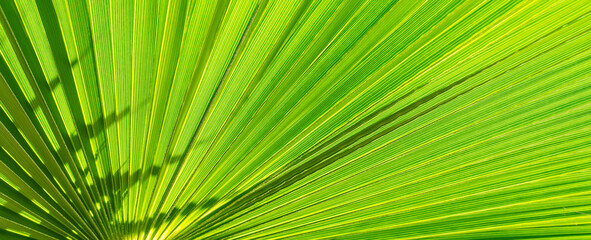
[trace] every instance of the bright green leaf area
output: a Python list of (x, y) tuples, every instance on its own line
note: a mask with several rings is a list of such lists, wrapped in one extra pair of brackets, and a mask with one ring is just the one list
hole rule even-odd
[(131, 0), (0, 0), (0, 239), (378, 239), (591, 239), (591, 3), (585, 0)]

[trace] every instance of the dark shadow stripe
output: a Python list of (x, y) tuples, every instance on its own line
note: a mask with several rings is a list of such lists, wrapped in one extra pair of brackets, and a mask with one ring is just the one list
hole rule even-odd
[[(34, 114), (34, 109), (40, 107), (44, 114), (52, 124), (50, 123), (51, 130), (55, 134), (61, 134), (56, 136), (61, 145), (62, 139), (66, 149), (60, 149), (57, 152), (50, 148), (50, 151), (56, 160), (61, 161), (59, 165), (62, 172), (66, 172), (63, 166), (65, 159), (70, 159), (69, 163), (73, 166), (72, 171), (76, 180), (71, 179), (66, 175), (64, 175), (70, 186), (65, 186), (71, 193), (78, 195), (73, 189), (67, 187), (80, 187), (84, 193), (80, 197), (85, 201), (80, 201), (86, 208), (77, 211), (86, 211), (86, 209), (95, 209), (93, 204), (97, 201), (90, 198), (100, 199), (96, 192), (87, 190), (88, 182), (82, 175), (80, 163), (74, 159), (78, 159), (74, 151), (82, 148), (82, 144), (75, 134), (69, 137), (62, 118), (52, 94), (53, 90), (61, 83), (60, 78), (56, 78), (48, 83), (46, 79), (30, 39), (26, 33), (21, 17), (13, 1), (1, 1), (2, 12), (6, 17), (2, 23), (5, 31), (8, 36), (12, 46), (24, 72), (35, 93), (36, 97), (29, 103), (20, 90), (16, 81), (13, 76), (6, 76), (6, 79), (27, 114), (37, 129), (42, 129), (39, 124), (38, 120)], [(40, 134), (46, 145), (51, 146), (47, 137), (41, 130)], [(73, 65), (79, 63), (77, 58), (72, 63), (68, 62), (68, 70)], [(82, 184), (75, 185), (72, 181)]]
[(0, 229), (0, 239), (4, 239), (19, 240), (35, 240), (35, 239), (11, 232), (8, 231), (3, 229)]
[[(83, 117), (82, 107), (78, 99), (78, 95), (65, 44), (57, 15), (52, 2), (43, 0), (36, 0), (35, 2), (41, 19), (43, 19), (42, 24), (49, 42), (51, 52), (60, 77), (63, 82), (63, 87), (69, 108), (72, 114), (77, 131), (79, 135), (78, 139), (81, 143), (85, 157), (87, 158), (89, 166), (95, 177), (98, 175), (96, 162), (94, 160), (95, 158), (90, 150), (92, 149), (90, 143), (89, 130), (86, 126)], [(97, 220), (102, 221), (102, 215), (97, 213), (96, 209), (92, 206), (92, 211), (99, 216), (98, 219), (90, 216), (88, 211), (79, 211), (89, 222), (90, 226), (96, 227), (93, 230), (99, 237), (104, 238), (104, 234), (108, 234), (105, 228), (104, 224), (98, 224)]]
[[(13, 210), (1, 205), (0, 206), (0, 218), (8, 219), (13, 222), (21, 225), (38, 233), (37, 234), (41, 233), (54, 238), (57, 239), (63, 238), (63, 236), (49, 229), (41, 224), (38, 224), (13, 211)], [(25, 232), (29, 232), (27, 230), (21, 229)]]
[[(18, 175), (21, 180), (40, 197), (44, 199), (51, 207), (62, 214), (67, 213), (59, 204), (55, 202), (51, 196), (31, 177), (23, 170), (20, 166), (4, 149), (0, 148), (0, 161), (8, 167), (14, 174)], [(3, 189), (2, 193), (9, 195), (13, 198), (19, 199), (23, 197), (28, 200), (20, 201), (19, 204), (27, 205), (30, 200), (19, 192), (15, 190), (11, 191), (4, 191)], [(82, 230), (85, 228), (75, 221), (71, 221), (68, 223), (77, 227), (77, 229), (68, 229), (71, 230)], [(43, 211), (35, 211), (38, 213), (46, 213)], [(3, 113), (4, 112), (0, 111), (0, 117), (2, 117)], [(14, 189), (10, 186), (5, 186), (10, 189)], [(31, 208), (36, 210), (38, 208)], [(14, 193), (18, 192), (18, 194)]]
[[(18, 191), (10, 186), (9, 184), (2, 180), (0, 180), (0, 196), (6, 200), (14, 205), (17, 204), (21, 207), (28, 210), (28, 213), (33, 213), (40, 217), (41, 223), (42, 226), (46, 222), (54, 227), (59, 229), (60, 233), (73, 237), (71, 231), (72, 229), (64, 225), (58, 220), (41, 208), (28, 198)], [(0, 149), (0, 158), (3, 159), (7, 155)], [(82, 237), (77, 235), (73, 236)], [(6, 206), (11, 206), (7, 204)]]
[[(27, 99), (22, 92), (19, 85), (13, 75), (11, 74), (5, 59), (0, 59), (0, 71), (11, 88), (29, 118), (37, 129), (42, 129), (35, 115), (34, 110), (37, 107), (41, 107), (43, 101), (46, 103), (49, 109), (48, 113), (45, 108), (41, 108), (47, 118), (60, 115), (57, 105), (53, 100), (51, 93), (53, 89), (59, 84), (59, 77), (53, 80), (48, 84), (35, 53), (32, 45), (26, 34), (19, 15), (13, 2), (9, 1), (0, 1), (2, 13), (6, 16), (6, 19), (2, 19), (3, 27), (9, 39), (22, 68), (30, 84), (35, 91), (36, 98), (29, 103)], [(61, 118), (49, 118), (57, 125), (58, 131), (53, 131), (55, 134), (60, 133), (62, 138), (71, 141), (64, 141), (68, 149), (76, 149), (72, 142), (68, 137), (67, 131)], [(47, 146), (52, 146), (46, 136), (41, 130), (40, 134)], [(56, 159), (60, 158), (54, 155)], [(60, 139), (60, 136), (55, 137)]]
[(61, 30), (55, 10), (52, 3), (50, 1), (36, 0), (37, 7), (41, 18), (43, 26), (46, 30), (46, 34), (50, 44), (50, 48), (53, 55), (54, 61), (63, 84), (62, 87), (63, 87), (68, 104), (70, 110), (78, 133), (85, 156), (89, 161), (90, 165), (96, 168), (96, 163), (93, 162), (94, 156), (90, 153), (86, 152), (91, 149), (89, 138), (89, 132), (84, 122), (82, 108), (79, 101), (73, 74), (70, 68), (70, 64), (66, 49), (64, 40), (61, 35)]

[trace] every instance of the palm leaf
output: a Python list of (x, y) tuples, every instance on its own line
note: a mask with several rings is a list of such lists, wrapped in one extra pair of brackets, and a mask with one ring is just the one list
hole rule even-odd
[(423, 1), (401, 0), (368, 1), (162, 0), (2, 0), (0, 8), (0, 239), (475, 239), (517, 239), (521, 238), (582, 239), (591, 237), (591, 97), (591, 5), (586, 1)]

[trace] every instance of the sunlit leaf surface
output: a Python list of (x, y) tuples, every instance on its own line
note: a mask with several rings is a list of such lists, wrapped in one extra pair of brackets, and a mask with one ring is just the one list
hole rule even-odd
[(591, 3), (587, 0), (433, 0), (0, 0), (0, 239), (496, 239), (546, 238), (551, 239), (591, 239), (591, 31)]

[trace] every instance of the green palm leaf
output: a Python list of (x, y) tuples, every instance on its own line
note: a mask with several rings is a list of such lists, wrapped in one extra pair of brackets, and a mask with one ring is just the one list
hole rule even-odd
[(558, 239), (591, 239), (591, 31), (591, 5), (586, 1), (424, 1), (402, 0), (365, 1), (347, 0), (273, 1), (257, 0), (1, 0), (0, 9), (0, 239), (503, 239), (539, 238)]

